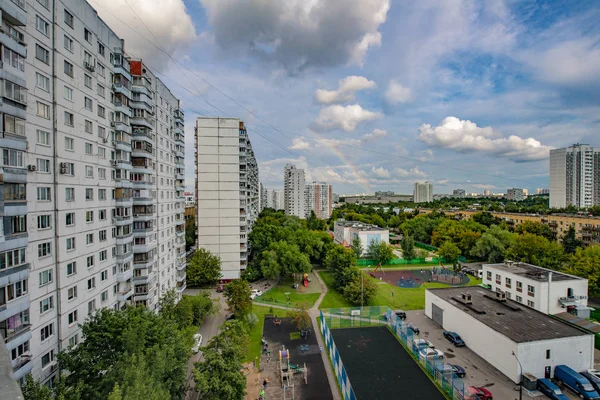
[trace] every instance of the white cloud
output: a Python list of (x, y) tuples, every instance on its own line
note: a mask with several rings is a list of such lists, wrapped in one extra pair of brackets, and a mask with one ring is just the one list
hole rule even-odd
[(395, 168), (394, 171), (394, 175), (398, 176), (399, 177), (414, 177), (423, 178), (427, 176), (427, 174), (419, 169), (418, 167), (415, 167), (408, 170), (400, 168)]
[(420, 152), (419, 153), (419, 160), (423, 162), (428, 161), (433, 159), (433, 152), (431, 149), (427, 149)]
[(342, 1), (320, 0), (200, 0), (205, 9), (216, 43), (220, 48), (233, 53), (242, 50), (257, 58), (278, 63), (293, 73), (311, 67), (328, 67), (349, 64), (357, 64), (361, 65), (369, 48), (381, 45), (381, 35), (378, 29), (386, 20), (390, 4), (390, 0), (348, 0)]
[(342, 145), (358, 145), (362, 142), (361, 141), (356, 139), (350, 139), (342, 140), (338, 139), (322, 138), (316, 138), (315, 141), (317, 147), (323, 146), (330, 147), (336, 147)]
[[(154, 46), (159, 46), (176, 58), (178, 51), (185, 50), (190, 43), (196, 39), (195, 29), (190, 16), (187, 11), (183, 0), (94, 0), (99, 6), (95, 7), (99, 15), (121, 38), (125, 39), (125, 51), (144, 60), (151, 69), (164, 71), (168, 65), (170, 59)], [(148, 32), (149, 28), (156, 40)]]
[(373, 129), (372, 133), (368, 133), (362, 136), (361, 141), (367, 142), (371, 141), (387, 136), (387, 131), (383, 129)]
[(341, 103), (351, 101), (355, 99), (355, 92), (367, 89), (372, 89), (376, 87), (376, 83), (367, 79), (367, 78), (360, 76), (349, 76), (338, 81), (338, 88), (334, 90), (317, 89), (315, 93), (315, 98), (318, 103), (323, 104)]
[(390, 176), (390, 172), (386, 169), (383, 167), (377, 167), (379, 168), (372, 167), (371, 171), (371, 175), (376, 178), (389, 178)]
[(321, 131), (329, 131), (338, 129), (342, 129), (347, 132), (350, 132), (355, 130), (359, 123), (375, 120), (383, 117), (383, 114), (379, 112), (374, 112), (364, 109), (358, 104), (344, 106), (338, 105), (327, 106), (321, 109), (319, 116), (313, 123), (314, 129)]
[(537, 140), (533, 138), (524, 139), (513, 134), (507, 138), (495, 134), (491, 127), (481, 128), (471, 121), (459, 119), (455, 117), (447, 117), (437, 126), (433, 128), (430, 124), (421, 124), (419, 139), (433, 146), (452, 149), (465, 153), (476, 152), (483, 152), (501, 157), (505, 157), (518, 162), (536, 161), (548, 158), (551, 147), (543, 145)]
[(391, 80), (386, 91), (384, 96), (389, 103), (395, 105), (407, 102), (411, 100), (412, 96), (412, 92), (410, 88), (405, 87), (401, 84), (395, 80)]
[(289, 149), (294, 150), (305, 150), (310, 148), (310, 143), (307, 141), (302, 137), (297, 137), (292, 140), (292, 145), (288, 147)]

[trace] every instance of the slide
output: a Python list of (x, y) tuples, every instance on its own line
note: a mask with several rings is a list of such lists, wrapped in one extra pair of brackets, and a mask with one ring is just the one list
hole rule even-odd
[(308, 279), (304, 279), (304, 286), (307, 287), (309, 286), (308, 281)]

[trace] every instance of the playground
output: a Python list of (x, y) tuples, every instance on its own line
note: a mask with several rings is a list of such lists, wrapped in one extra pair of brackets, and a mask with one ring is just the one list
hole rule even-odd
[(266, 390), (266, 399), (301, 400), (315, 399), (320, 400), (329, 400), (333, 398), (315, 333), (312, 327), (302, 332), (298, 339), (292, 339), (298, 331), (291, 319), (285, 318), (274, 318), (266, 316), (264, 321), (263, 334), (263, 349), (261, 357), (261, 383), (266, 378), (268, 382)]
[(435, 267), (431, 269), (391, 270), (380, 270), (368, 272), (373, 278), (381, 280), (393, 286), (404, 288), (418, 288), (426, 282), (435, 282), (449, 285), (458, 286), (466, 285), (470, 282), (470, 278), (466, 274), (456, 273), (451, 269), (442, 267)]
[(311, 306), (315, 303), (323, 289), (314, 275), (314, 271), (305, 276), (302, 274), (297, 274), (284, 278), (281, 282), (270, 289), (261, 296), (256, 298), (256, 301), (269, 304), (274, 304), (288, 307), (300, 302), (308, 302)]
[(357, 399), (393, 399), (400, 398), (408, 400), (415, 399), (441, 400), (446, 398), (443, 395), (420, 367), (406, 351), (386, 326), (378, 327), (331, 329), (331, 333), (335, 342)]

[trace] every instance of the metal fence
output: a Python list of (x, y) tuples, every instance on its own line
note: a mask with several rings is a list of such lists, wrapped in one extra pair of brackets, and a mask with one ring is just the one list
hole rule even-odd
[[(429, 260), (422, 258), (417, 258), (408, 260), (402, 258), (398, 258), (387, 261), (383, 266), (396, 265), (429, 265), (433, 266), (443, 264), (451, 264), (443, 258), (439, 257), (434, 257)], [(365, 266), (375, 266), (379, 263), (377, 260), (365, 259), (357, 259), (357, 265), (362, 267)], [(467, 262), (464, 256), (460, 256), (458, 261)]]
[(387, 313), (390, 309), (386, 306), (367, 306), (365, 307), (337, 308), (325, 309), (321, 310), (321, 314), (325, 320), (330, 329), (377, 326), (387, 324), (386, 317)]

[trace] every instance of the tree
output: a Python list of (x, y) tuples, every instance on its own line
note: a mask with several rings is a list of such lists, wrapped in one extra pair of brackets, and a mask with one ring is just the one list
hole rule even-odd
[(307, 302), (300, 302), (295, 305), (295, 309), (288, 312), (288, 317), (292, 319), (298, 330), (306, 329), (312, 326), (311, 319), (308, 311), (310, 308), (310, 304)]
[(392, 246), (387, 243), (383, 241), (379, 242), (378, 260), (382, 265), (386, 264), (391, 260), (394, 258), (393, 250), (394, 250)]
[(355, 277), (357, 269), (356, 268), (357, 262), (353, 252), (349, 249), (347, 249), (340, 245), (336, 245), (328, 252), (325, 261), (325, 266), (334, 276), (334, 287), (339, 290), (346, 286), (347, 283)]
[(506, 257), (512, 260), (524, 262), (551, 269), (560, 269), (564, 259), (564, 251), (561, 245), (544, 237), (529, 233), (520, 234), (519, 236), (507, 251)]
[(400, 243), (402, 250), (402, 254), (404, 259), (409, 260), (416, 258), (416, 254), (413, 237), (408, 235), (404, 235)]
[(549, 240), (556, 240), (556, 233), (552, 231), (548, 225), (533, 221), (525, 221), (515, 227), (515, 232), (519, 234), (528, 233), (534, 234), (540, 236), (542, 236)]
[(195, 287), (207, 284), (212, 284), (219, 280), (222, 276), (221, 269), (221, 261), (219, 256), (213, 254), (206, 249), (200, 248), (195, 252), (188, 265), (186, 271), (187, 277), (186, 275), (187, 282), (190, 286)]
[(251, 290), (248, 282), (242, 279), (236, 279), (225, 285), (224, 292), (229, 309), (238, 317), (242, 317), (251, 312), (252, 309)]
[(571, 225), (568, 230), (564, 235), (562, 239), (562, 244), (565, 254), (571, 254), (575, 253), (576, 249), (582, 246), (582, 242), (576, 238), (576, 232), (574, 226)]
[(324, 220), (317, 218), (315, 213), (313, 209), (311, 212), (309, 216), (306, 221), (307, 223), (307, 228), (310, 230), (314, 230), (323, 231), (327, 229), (327, 224), (326, 220)]
[(581, 277), (588, 279), (588, 289), (590, 293), (596, 296), (600, 295), (600, 245), (591, 245), (585, 248), (580, 247), (576, 249), (574, 254), (570, 257), (569, 264), (568, 272)]
[(360, 237), (356, 236), (353, 240), (351, 248), (354, 253), (356, 258), (360, 258), (361, 257), (364, 250)]
[(197, 230), (195, 218), (191, 218), (187, 220), (186, 219), (185, 228), (185, 232), (186, 250), (190, 250), (196, 244), (197, 234)]
[(450, 241), (457, 245), (461, 249), (462, 253), (467, 254), (472, 248), (481, 236), (480, 232), (486, 230), (486, 227), (476, 222), (446, 220), (438, 225), (432, 235), (432, 244), (437, 247), (440, 247), (445, 242)]
[(475, 257), (478, 257), (492, 263), (502, 262), (504, 260), (507, 249), (513, 244), (516, 239), (516, 235), (493, 224), (479, 239), (471, 250), (470, 254)]
[(499, 221), (500, 223), (500, 218), (495, 217), (489, 212), (481, 212), (473, 214), (473, 215), (471, 219), (480, 224), (490, 227), (493, 225), (498, 225)]
[(461, 254), (461, 251), (459, 247), (450, 241), (447, 241), (440, 246), (438, 250), (438, 255), (443, 258), (446, 262), (450, 263), (454, 266), (458, 265), (458, 260)]
[(284, 276), (288, 276), (293, 273), (308, 273), (312, 268), (308, 255), (300, 251), (298, 245), (284, 241), (278, 241), (270, 245), (266, 251), (262, 253), (261, 269), (263, 276), (272, 279), (279, 279)]
[(343, 296), (351, 303), (355, 305), (367, 305), (376, 297), (378, 288), (377, 284), (373, 280), (368, 278), (362, 271), (356, 271), (358, 272), (350, 282), (343, 288)]
[(209, 293), (205, 292), (193, 296), (184, 295), (177, 305), (174, 310), (174, 315), (178, 324), (182, 328), (191, 326), (200, 327), (207, 316), (211, 314), (216, 310), (213, 302), (210, 297)]

